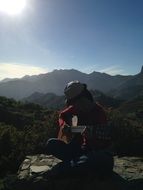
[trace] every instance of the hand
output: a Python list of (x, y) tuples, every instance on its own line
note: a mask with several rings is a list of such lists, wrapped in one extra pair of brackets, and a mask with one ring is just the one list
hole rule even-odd
[(71, 127), (67, 125), (64, 125), (62, 131), (64, 135), (70, 135), (71, 133)]

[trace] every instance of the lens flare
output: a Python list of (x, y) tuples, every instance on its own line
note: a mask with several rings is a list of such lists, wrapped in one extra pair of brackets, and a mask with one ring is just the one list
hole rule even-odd
[(0, 11), (9, 15), (16, 15), (22, 13), (22, 12), (24, 9), (26, 5), (26, 0), (0, 0)]

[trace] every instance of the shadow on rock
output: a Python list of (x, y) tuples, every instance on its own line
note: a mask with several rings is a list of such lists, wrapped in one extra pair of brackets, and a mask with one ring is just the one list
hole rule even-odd
[(128, 182), (128, 186), (130, 190), (143, 190), (143, 179), (135, 179), (133, 180), (132, 180)]
[(61, 176), (53, 175), (53, 176), (44, 175), (38, 176), (34, 178), (25, 180), (19, 180), (8, 188), (6, 189), (9, 190), (48, 190), (60, 190), (58, 189), (67, 190), (79, 189), (86, 190), (96, 190), (94, 189), (101, 190), (107, 189), (114, 190), (127, 190), (129, 186), (128, 182), (116, 173), (114, 172), (110, 175), (105, 177), (105, 176), (101, 178), (101, 176), (95, 175), (92, 173), (86, 173), (86, 175), (79, 173), (73, 173), (73, 171), (70, 173), (65, 174), (67, 172), (61, 173)]
[[(21, 167), (21, 169), (17, 178), (13, 180), (13, 178), (7, 178), (6, 182), (6, 186), (5, 190), (60, 190), (58, 189), (67, 190), (79, 189), (86, 190), (103, 190), (107, 189), (114, 190), (143, 190), (143, 182), (142, 175), (143, 177), (142, 162), (142, 157), (114, 157), (114, 169), (112, 159), (108, 161), (108, 165), (106, 162), (102, 162), (102, 166), (98, 161), (91, 160), (90, 157), (83, 156), (78, 160), (70, 162), (63, 162), (59, 161), (51, 156), (39, 155), (41, 156), (27, 157), (25, 161)], [(45, 171), (45, 167), (49, 169)]]

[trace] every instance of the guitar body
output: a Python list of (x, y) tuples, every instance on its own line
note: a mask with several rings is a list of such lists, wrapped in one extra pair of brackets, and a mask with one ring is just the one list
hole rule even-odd
[(71, 141), (72, 137), (73, 136), (71, 132), (67, 133), (69, 134), (64, 134), (63, 131), (63, 127), (60, 127), (60, 129), (58, 135), (58, 139), (63, 141), (67, 144)]
[(65, 142), (65, 143), (69, 143), (73, 138), (74, 140), (74, 137), (79, 136), (80, 133), (80, 135), (85, 131), (86, 127), (87, 126), (71, 126), (67, 133), (65, 135), (63, 132), (63, 127), (61, 127), (59, 131), (58, 138), (59, 139)]

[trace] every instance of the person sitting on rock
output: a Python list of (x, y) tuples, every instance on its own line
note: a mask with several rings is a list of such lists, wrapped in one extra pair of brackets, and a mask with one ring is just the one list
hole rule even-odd
[[(103, 131), (99, 130), (107, 127), (107, 119), (106, 114), (102, 106), (94, 102), (93, 97), (90, 92), (87, 88), (87, 85), (82, 83), (78, 81), (71, 81), (65, 86), (64, 92), (66, 99), (66, 108), (61, 111), (59, 117), (59, 124), (60, 128), (58, 138), (52, 138), (47, 141), (46, 148), (46, 153), (51, 154), (63, 161), (69, 161), (78, 159), (81, 155), (88, 155), (92, 152), (98, 160), (99, 163), (102, 160), (110, 160), (111, 166), (113, 168), (113, 159), (111, 154), (109, 153), (108, 148), (110, 144), (110, 138), (105, 136)], [(78, 126), (81, 130), (78, 131)], [(75, 127), (75, 132), (73, 131)]]

